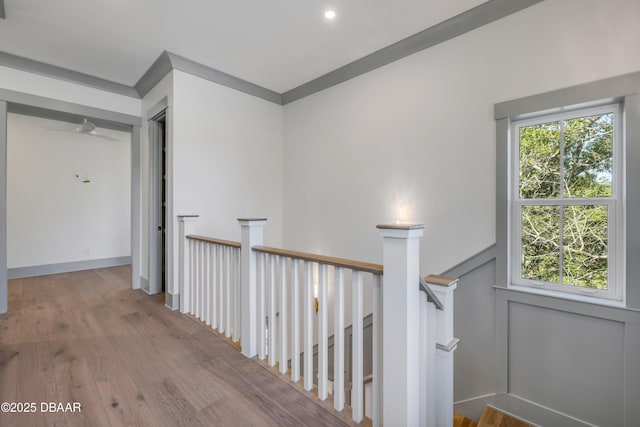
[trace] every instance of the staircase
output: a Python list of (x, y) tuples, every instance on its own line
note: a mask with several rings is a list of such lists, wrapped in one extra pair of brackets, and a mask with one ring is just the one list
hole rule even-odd
[[(242, 240), (238, 242), (197, 235), (195, 231), (196, 214), (178, 216), (180, 228), (179, 299), (181, 312), (190, 314), (240, 346), (241, 352), (249, 358), (256, 358), (325, 402), (340, 413), (351, 412), (351, 421), (358, 425), (370, 417), (372, 425), (418, 425), (432, 427), (453, 426), (453, 356), (459, 340), (453, 336), (453, 292), (458, 284), (456, 279), (433, 275), (421, 277), (419, 273), (419, 238), (423, 236), (424, 225), (377, 225), (382, 241), (383, 265), (265, 246), (263, 236), (266, 218), (239, 219)], [(371, 314), (371, 338), (366, 341), (371, 350), (365, 354), (364, 320)], [(345, 336), (345, 329), (351, 323), (351, 337)]]
[(482, 414), (480, 421), (476, 422), (458, 413), (454, 414), (454, 427), (533, 427), (533, 425), (520, 420), (502, 412), (501, 412), (490, 406), (486, 406)]

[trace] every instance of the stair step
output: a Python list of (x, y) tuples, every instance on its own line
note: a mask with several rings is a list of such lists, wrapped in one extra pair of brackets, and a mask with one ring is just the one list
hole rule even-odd
[(465, 416), (459, 413), (454, 413), (454, 421), (453, 426), (456, 427), (477, 427), (478, 423), (477, 422), (465, 417)]
[(486, 406), (483, 412), (480, 420), (477, 427), (532, 427), (532, 425), (499, 411), (494, 408), (490, 406)]

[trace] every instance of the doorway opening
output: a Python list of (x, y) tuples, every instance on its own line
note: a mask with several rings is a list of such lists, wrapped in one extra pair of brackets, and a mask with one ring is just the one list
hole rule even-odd
[(166, 108), (149, 120), (151, 168), (150, 203), (151, 212), (150, 225), (150, 242), (149, 285), (148, 294), (166, 293), (167, 287), (167, 167)]

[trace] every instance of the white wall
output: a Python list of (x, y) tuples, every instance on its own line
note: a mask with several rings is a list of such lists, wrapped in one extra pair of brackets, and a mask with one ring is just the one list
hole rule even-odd
[(421, 268), (422, 273), (443, 271), (495, 242), (495, 128), (492, 106), (498, 102), (640, 70), (640, 57), (637, 53), (640, 37), (637, 19), (640, 14), (640, 1), (563, 0), (543, 2), (511, 16), (291, 104), (284, 106), (284, 242), (287, 247), (376, 262), (381, 262), (381, 240), (374, 225), (399, 219), (427, 224), (423, 242)]
[[(121, 141), (110, 141), (72, 132), (54, 131), (75, 128), (75, 124), (14, 114), (8, 114), (7, 220), (8, 242), (8, 267), (12, 268), (126, 256), (130, 255), (130, 133), (99, 129), (99, 132), (118, 137)], [(92, 182), (82, 183), (83, 178), (87, 178)], [(77, 173), (81, 179), (74, 178)]]
[(172, 217), (173, 255), (173, 293), (177, 282), (177, 270), (178, 226), (176, 216), (183, 214), (198, 214), (197, 230), (199, 234), (230, 240), (240, 240), (240, 228), (237, 222), (238, 217), (265, 217), (269, 219), (265, 231), (265, 242), (272, 245), (282, 245), (282, 107), (261, 99), (179, 71), (173, 71), (172, 144), (169, 148), (173, 181), (171, 191), (173, 199), (173, 211), (168, 214)]

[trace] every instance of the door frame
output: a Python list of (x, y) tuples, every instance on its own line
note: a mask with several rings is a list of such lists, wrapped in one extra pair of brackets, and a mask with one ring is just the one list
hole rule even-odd
[(7, 113), (16, 113), (57, 120), (71, 121), (75, 119), (89, 118), (99, 126), (113, 129), (126, 131), (131, 133), (131, 258), (132, 274), (131, 279), (132, 289), (140, 288), (141, 252), (140, 240), (141, 222), (141, 176), (140, 172), (141, 162), (141, 117), (68, 102), (50, 98), (0, 88), (0, 249), (0, 307), (0, 314), (8, 312), (7, 255), (7, 230), (6, 226), (7, 200)]
[[(165, 300), (167, 300), (169, 279), (168, 274), (168, 265), (169, 261), (168, 252), (168, 215), (165, 215), (165, 223), (160, 225), (165, 236), (165, 245), (162, 249), (162, 241), (157, 232), (158, 225), (161, 220), (158, 208), (162, 202), (158, 186), (160, 180), (158, 175), (162, 173), (161, 156), (162, 143), (160, 139), (159, 122), (164, 120), (164, 146), (167, 147), (167, 124), (168, 116), (166, 98), (151, 109), (147, 115), (147, 120), (149, 131), (149, 228), (149, 272), (148, 289), (143, 289), (150, 295), (162, 293), (161, 278), (157, 276), (161, 272), (162, 256), (163, 250), (166, 262), (164, 273), (165, 277)], [(165, 194), (166, 211), (168, 214), (168, 200)], [(168, 188), (168, 180), (164, 183)], [(165, 172), (168, 167), (165, 163)]]

